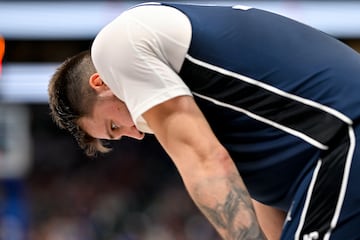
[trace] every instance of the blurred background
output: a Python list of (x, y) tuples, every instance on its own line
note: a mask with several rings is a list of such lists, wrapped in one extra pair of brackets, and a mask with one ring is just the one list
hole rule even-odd
[[(75, 1), (34, 1), (0, 0), (0, 44), (5, 41), (5, 53), (2, 59), (2, 73), (0, 77), (0, 240), (164, 240), (218, 240), (218, 236), (199, 212), (187, 194), (173, 164), (152, 136), (146, 136), (143, 141), (127, 139), (112, 143), (113, 151), (107, 155), (89, 158), (84, 155), (70, 135), (56, 127), (50, 119), (47, 101), (47, 84), (56, 67), (68, 57), (90, 47), (94, 37), (101, 28), (124, 10), (141, 1), (103, 1), (99, 0)], [(360, 1), (252, 1), (176, 1), (183, 2), (204, 3), (232, 5), (237, 4), (257, 7), (279, 13), (316, 27), (360, 51)], [(3, 50), (0, 46), (0, 60)]]

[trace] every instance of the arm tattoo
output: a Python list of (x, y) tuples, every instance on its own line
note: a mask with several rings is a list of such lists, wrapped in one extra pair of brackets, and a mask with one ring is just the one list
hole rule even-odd
[(200, 207), (208, 218), (209, 218), (217, 229), (220, 230), (226, 231), (229, 240), (259, 240), (266, 239), (259, 225), (247, 190), (239, 186), (235, 183), (231, 183), (230, 190), (226, 197), (225, 202), (218, 202), (215, 207), (211, 208), (211, 207), (200, 204)]

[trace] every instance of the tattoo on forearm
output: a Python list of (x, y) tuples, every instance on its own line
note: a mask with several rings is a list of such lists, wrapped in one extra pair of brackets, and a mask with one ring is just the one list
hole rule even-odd
[(262, 231), (259, 226), (248, 192), (243, 188), (233, 183), (227, 196), (224, 203), (218, 202), (215, 207), (211, 207), (204, 205), (200, 204), (200, 207), (207, 216), (213, 223), (218, 230), (225, 231), (228, 237), (225, 239), (234, 240), (240, 240), (244, 239), (249, 240), (257, 240), (266, 239)]

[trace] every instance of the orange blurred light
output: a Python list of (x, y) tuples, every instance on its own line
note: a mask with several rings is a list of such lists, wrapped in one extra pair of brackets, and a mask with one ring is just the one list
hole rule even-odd
[(3, 37), (1, 35), (0, 38), (0, 75), (2, 71), (2, 62), (5, 51), (5, 41)]

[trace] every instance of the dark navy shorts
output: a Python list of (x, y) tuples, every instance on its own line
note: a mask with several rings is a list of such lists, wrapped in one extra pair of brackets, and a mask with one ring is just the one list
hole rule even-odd
[(316, 166), (307, 175), (296, 193), (292, 206), (288, 214), (281, 239), (286, 240), (294, 239), (299, 240), (314, 240), (318, 239), (333, 240), (360, 240), (360, 127), (349, 126), (348, 129), (343, 131), (331, 144), (328, 150), (324, 151)]

